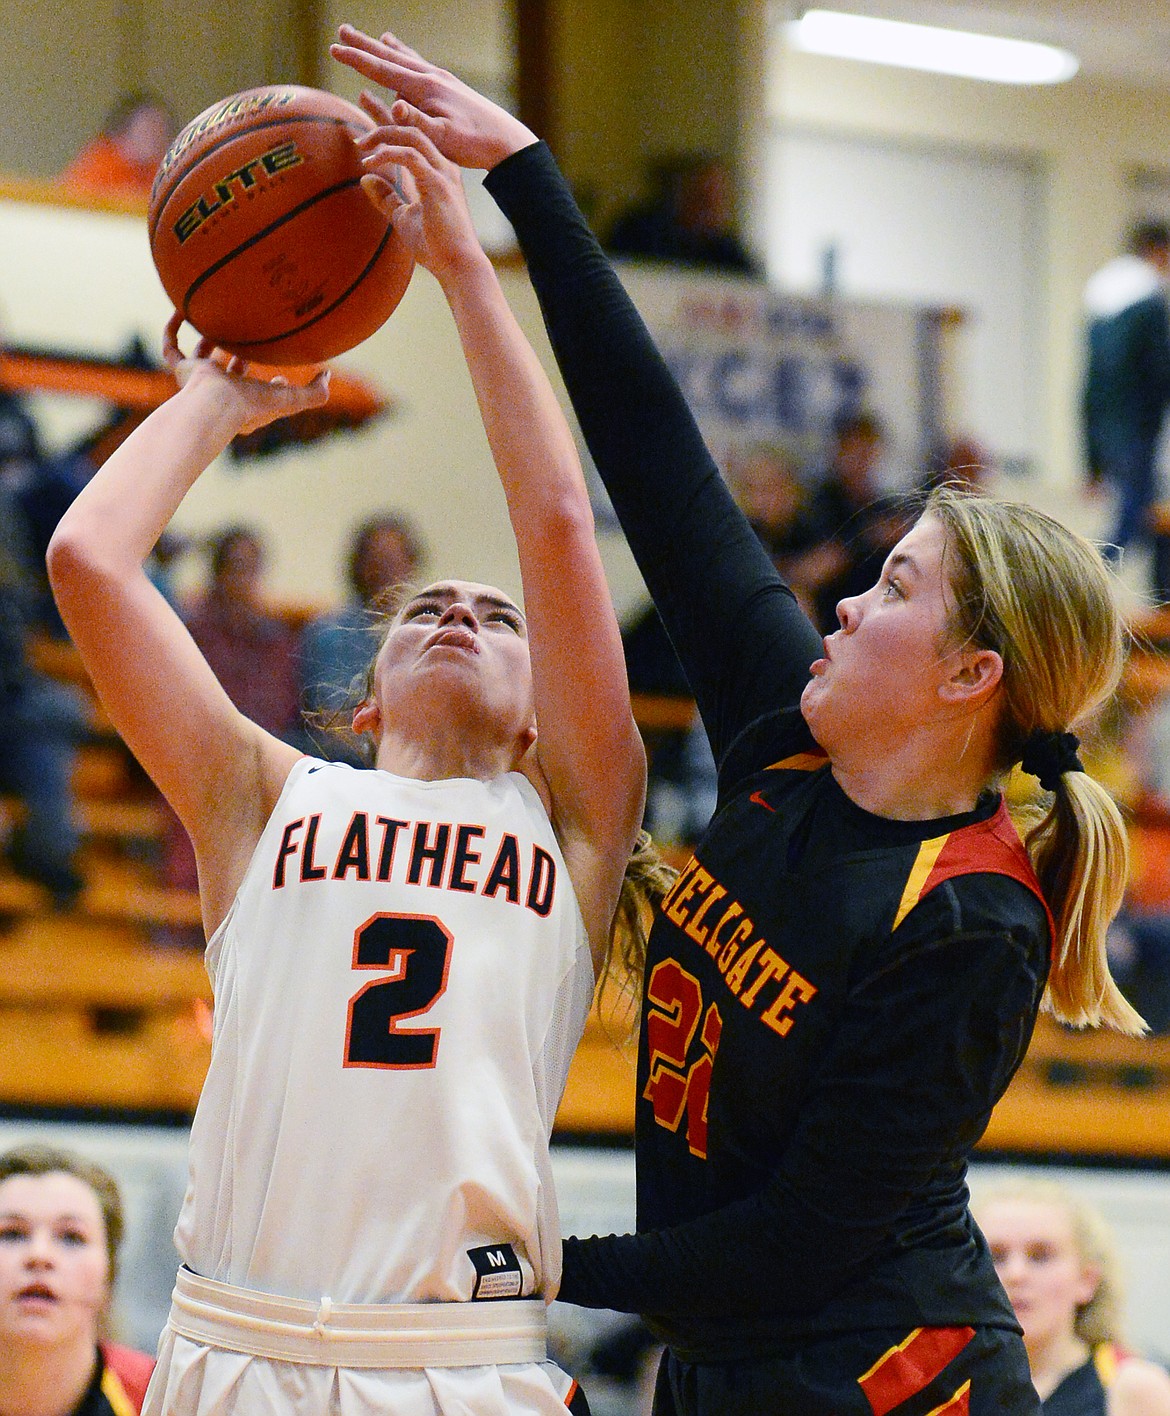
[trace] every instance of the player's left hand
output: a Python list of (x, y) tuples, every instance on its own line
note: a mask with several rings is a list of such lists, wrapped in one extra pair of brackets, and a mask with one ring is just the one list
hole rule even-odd
[(184, 317), (176, 310), (164, 329), (162, 355), (181, 390), (210, 384), (218, 386), (220, 396), (230, 405), (238, 434), (253, 432), (275, 421), (326, 404), (329, 394), (329, 371), (322, 367), (307, 384), (295, 384), (281, 374), (261, 379), (250, 375), (246, 361), (226, 353), (205, 337), (200, 337), (191, 355), (184, 355), (177, 340)]
[(362, 106), (378, 126), (357, 140), (365, 174), (361, 182), (370, 200), (390, 217), (396, 233), (409, 248), (418, 263), (429, 269), (440, 281), (486, 259), (472, 223), (459, 168), (445, 158), (426, 134), (409, 123), (396, 122), (398, 103), (392, 107), (368, 91), (361, 95)]

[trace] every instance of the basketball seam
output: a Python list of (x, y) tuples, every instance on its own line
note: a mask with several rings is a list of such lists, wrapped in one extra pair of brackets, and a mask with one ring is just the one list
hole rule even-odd
[(373, 267), (385, 248), (393, 233), (392, 227), (387, 225), (386, 231), (370, 259), (346, 290), (331, 304), (300, 325), (268, 339), (262, 340), (232, 340), (233, 347), (244, 348), (273, 343), (287, 339), (304, 331), (328, 315), (353, 294)]
[[(348, 179), (323, 189), (280, 216), (263, 229), (242, 242), (209, 266), (193, 281), (184, 294), (181, 308), (185, 318), (188, 312), (193, 295), (207, 280), (246, 251), (301, 214), (332, 195), (359, 185), (359, 179)], [(254, 340), (247, 343), (257, 343), (268, 342)]]
[(201, 154), (197, 162), (180, 173), (166, 192), (158, 201), (155, 217), (148, 225), (148, 240), (153, 250), (154, 239), (166, 207), (178, 186), (205, 161), (229, 143), (263, 130), (275, 127), (296, 124), (326, 124), (344, 128), (352, 134), (362, 135), (366, 130), (342, 118), (321, 114), (296, 115), (292, 114), (282, 114), (265, 121), (255, 123), (244, 129), (225, 135), (205, 152)]

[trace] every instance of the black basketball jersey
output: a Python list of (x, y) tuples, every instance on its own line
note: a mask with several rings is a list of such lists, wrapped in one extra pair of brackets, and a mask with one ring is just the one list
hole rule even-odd
[(990, 1324), (1018, 1328), (967, 1206), (966, 1159), (1025, 1052), (1046, 981), (1051, 932), (1047, 909), (1000, 796), (989, 793), (971, 813), (936, 821), (893, 821), (864, 812), (843, 793), (798, 711), (799, 696), (822, 645), (729, 494), (675, 383), (542, 144), (513, 155), (490, 173), (487, 184), (516, 229), (563, 374), (592, 454), (693, 690), (720, 769), (718, 810), (655, 921), (649, 941), (639, 1058), (636, 1127), (638, 1194), (637, 1234), (566, 1242), (562, 1297), (571, 1302), (640, 1312), (684, 1359), (724, 1361), (789, 1350), (798, 1342), (855, 1329)]

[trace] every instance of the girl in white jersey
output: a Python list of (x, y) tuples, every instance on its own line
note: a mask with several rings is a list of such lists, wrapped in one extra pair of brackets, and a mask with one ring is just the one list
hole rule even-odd
[(470, 223), (457, 170), (432, 150), (403, 152), (404, 194), (389, 198), (397, 231), (444, 288), (463, 346), (516, 535), (527, 619), (506, 594), (486, 585), (446, 579), (411, 599), (392, 620), (353, 726), (374, 739), (375, 771), (305, 758), (239, 714), (141, 567), (187, 490), (235, 435), (326, 401), (327, 375), (302, 388), (258, 380), (202, 343), (188, 359), (177, 349), (178, 315), (168, 325), (165, 350), (181, 388), (112, 455), (66, 514), (50, 545), (49, 568), (60, 609), (114, 723), (176, 810), (194, 841), (216, 1008), (212, 1060), (191, 1136), (191, 1184), (175, 1236), (183, 1262), (146, 1412), (198, 1413), (562, 1413), (576, 1399), (571, 1380), (545, 1359), (543, 1314), (559, 1283), (559, 1229), (548, 1158), (550, 1128), (603, 958), (643, 805), (645, 760), (630, 710), (622, 653), (575, 447), (554, 394), (512, 315)]

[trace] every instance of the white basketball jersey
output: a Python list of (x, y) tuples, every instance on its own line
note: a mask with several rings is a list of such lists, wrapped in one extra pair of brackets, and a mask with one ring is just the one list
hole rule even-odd
[(389, 1303), (553, 1294), (560, 1276), (560, 1235), (548, 1151), (552, 1123), (590, 1003), (593, 979), (588, 943), (574, 891), (542, 803), (528, 780), (516, 772), (487, 783), (466, 779), (427, 782), (305, 758), (295, 765), (264, 831), (232, 908), (207, 948), (216, 1004), (212, 1060), (194, 1120), (190, 1157), (191, 1182), (175, 1234), (183, 1262), (203, 1277), (290, 1297)]

